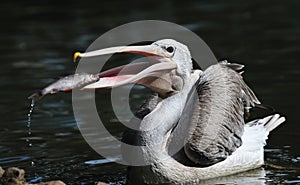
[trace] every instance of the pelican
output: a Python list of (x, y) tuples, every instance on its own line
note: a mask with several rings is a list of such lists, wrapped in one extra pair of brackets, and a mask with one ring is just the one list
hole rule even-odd
[(146, 166), (129, 166), (127, 180), (128, 184), (190, 183), (222, 176), (226, 176), (260, 167), (264, 164), (264, 147), (270, 132), (284, 122), (285, 118), (277, 114), (247, 122), (247, 117), (251, 108), (257, 106), (260, 102), (252, 91), (245, 83), (240, 72), (243, 66), (225, 61), (212, 65), (203, 71), (194, 69), (192, 63), (192, 57), (187, 46), (172, 39), (162, 39), (149, 45), (137, 46), (124, 46), (114, 47), (83, 53), (74, 53), (74, 59), (110, 54), (127, 52), (141, 54), (152, 58), (149, 64), (142, 63), (130, 64), (122, 75), (117, 74), (126, 67), (119, 67), (97, 74), (97, 78), (80, 84), (82, 89), (92, 89), (111, 88), (130, 83), (143, 85), (151, 89), (156, 93), (137, 111), (136, 116), (142, 120), (139, 124), (140, 131), (130, 129), (124, 133), (123, 138), (124, 143), (143, 146), (141, 150), (136, 153), (132, 153), (132, 158), (128, 157), (129, 161), (139, 157), (150, 164)]

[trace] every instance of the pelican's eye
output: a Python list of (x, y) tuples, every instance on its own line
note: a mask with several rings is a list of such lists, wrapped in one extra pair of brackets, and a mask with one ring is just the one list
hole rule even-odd
[(173, 48), (175, 47), (170, 46), (169, 45), (166, 49), (167, 52), (172, 53), (173, 53), (175, 49)]

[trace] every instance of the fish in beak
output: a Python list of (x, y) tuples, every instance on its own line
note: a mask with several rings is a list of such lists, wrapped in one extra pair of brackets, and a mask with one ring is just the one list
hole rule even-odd
[(132, 63), (107, 70), (97, 74), (86, 74), (86, 73), (67, 76), (51, 84), (45, 88), (34, 94), (29, 97), (39, 99), (48, 94), (52, 94), (63, 91), (65, 92), (76, 88), (83, 89), (93, 89), (112, 88), (127, 84), (139, 84), (147, 87), (158, 93), (163, 98), (168, 96), (179, 89), (180, 89), (181, 83), (177, 83), (182, 80), (176, 75), (176, 70), (177, 66), (169, 54), (158, 45), (150, 44), (152, 45), (138, 46), (121, 46), (102, 49), (84, 53), (76, 52), (73, 58), (75, 62), (79, 58), (96, 57), (101, 55), (105, 55), (119, 53), (133, 53), (143, 55), (150, 58), (149, 62)]
[(102, 55), (112, 54), (119, 53), (133, 53), (143, 55), (149, 57), (149, 62), (133, 63), (126, 65), (114, 68), (100, 73), (99, 75), (100, 79), (96, 82), (87, 85), (81, 88), (84, 89), (88, 89), (111, 88), (131, 83), (142, 85), (147, 87), (151, 89), (159, 94), (163, 97), (175, 91), (173, 84), (174, 79), (175, 75), (176, 64), (168, 53), (159, 46), (151, 44), (153, 45), (137, 46), (121, 46), (108, 48), (84, 53), (75, 52), (74, 57), (74, 61), (76, 61), (78, 57), (84, 58), (89, 57), (94, 57)]

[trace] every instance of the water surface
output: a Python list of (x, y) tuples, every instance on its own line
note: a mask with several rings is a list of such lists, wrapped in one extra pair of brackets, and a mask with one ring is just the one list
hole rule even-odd
[[(26, 170), (26, 176), (28, 181), (60, 179), (70, 184), (92, 184), (98, 181), (117, 183), (122, 183), (126, 175), (126, 167), (105, 160), (90, 148), (80, 134), (73, 116), (71, 94), (65, 93), (46, 97), (36, 108), (31, 118), (31, 127), (32, 133), (30, 139), (33, 147), (28, 147), (27, 139), (27, 114), (30, 107), (30, 101), (26, 98), (36, 90), (67, 74), (74, 73), (76, 66), (71, 62), (73, 51), (83, 51), (99, 36), (110, 29), (128, 22), (146, 19), (154, 19), (170, 21), (187, 27), (203, 38), (214, 52), (218, 59), (226, 59), (246, 65), (245, 79), (257, 94), (261, 101), (272, 106), (287, 117), (287, 122), (272, 133), (269, 138), (265, 156), (267, 163), (291, 167), (285, 170), (274, 169), (269, 167), (208, 183), (226, 183), (253, 182), (270, 184), (275, 183), (291, 184), (300, 183), (300, 172), (292, 168), (300, 168), (300, 151), (299, 147), (300, 127), (297, 118), (299, 114), (299, 98), (300, 90), (299, 85), (300, 65), (299, 61), (300, 43), (300, 4), (299, 0), (279, 1), (265, 1), (255, 0), (246, 2), (237, 0), (229, 1), (203, 1), (199, 2), (189, 1), (122, 1), (116, 2), (108, 1), (102, 2), (94, 0), (90, 1), (36, 1), (32, 0), (22, 1), (11, 1), (5, 0), (0, 3), (2, 22), (0, 33), (0, 57), (1, 61), (0, 76), (1, 95), (0, 148), (0, 166), (4, 167), (17, 166)], [(107, 126), (114, 135), (120, 136), (124, 128), (118, 125), (111, 108), (99, 112), (106, 121)], [(132, 98), (133, 106), (137, 107), (145, 97), (145, 89), (138, 89)], [(110, 96), (108, 91), (97, 92), (104, 99), (98, 98), (99, 104), (105, 107), (107, 103), (105, 99)], [(31, 166), (33, 160), (35, 165)]]

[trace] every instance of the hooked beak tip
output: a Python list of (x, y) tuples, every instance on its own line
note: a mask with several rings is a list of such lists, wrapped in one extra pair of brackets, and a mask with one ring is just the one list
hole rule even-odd
[(78, 57), (80, 57), (81, 53), (79, 52), (75, 52), (73, 56), (73, 58), (74, 64), (76, 62)]

